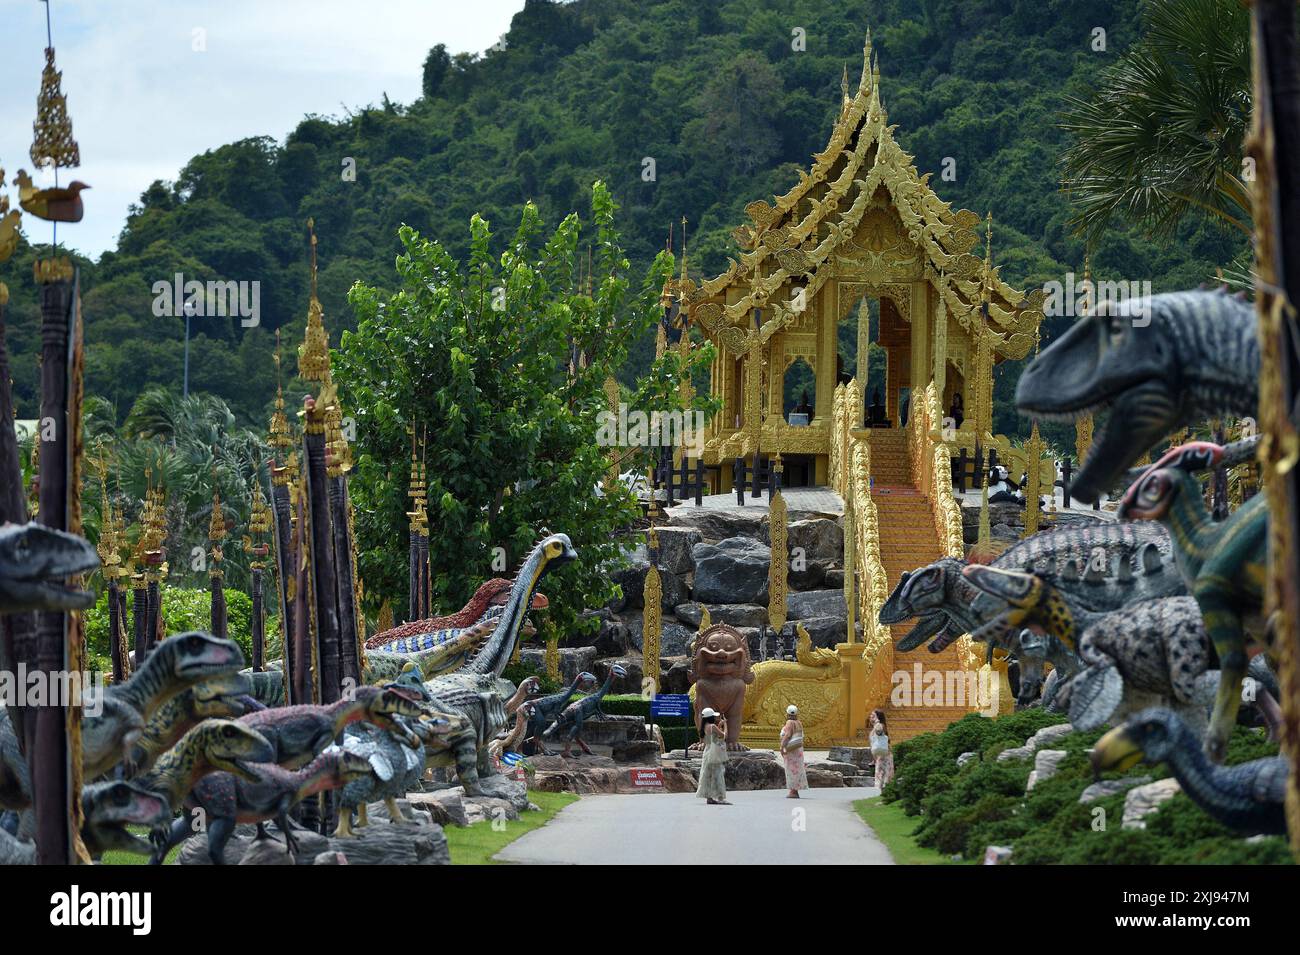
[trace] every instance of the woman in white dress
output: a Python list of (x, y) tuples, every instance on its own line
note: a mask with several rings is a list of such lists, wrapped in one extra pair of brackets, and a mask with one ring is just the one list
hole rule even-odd
[(730, 805), (726, 798), (725, 779), (725, 766), (727, 758), (726, 739), (727, 730), (726, 719), (711, 708), (707, 707), (701, 711), (701, 732), (704, 738), (704, 748), (696, 797), (705, 798), (708, 805)]
[(782, 756), (788, 793), (787, 798), (799, 798), (799, 790), (808, 788), (803, 742), (804, 732), (802, 724), (798, 717), (798, 707), (789, 705), (786, 712), (788, 718), (781, 731), (780, 751)]

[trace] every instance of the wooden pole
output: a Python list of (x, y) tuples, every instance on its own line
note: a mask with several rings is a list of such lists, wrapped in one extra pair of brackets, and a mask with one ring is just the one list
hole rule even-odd
[(341, 698), (341, 664), (339, 619), (337, 603), (337, 576), (334, 561), (333, 536), (326, 468), (325, 418), (327, 398), (324, 392), (319, 400), (308, 399), (304, 439), (304, 472), (307, 496), (304, 507), (308, 522), (305, 542), (311, 553), (311, 575), (316, 644), (319, 664), (320, 703), (333, 703)]

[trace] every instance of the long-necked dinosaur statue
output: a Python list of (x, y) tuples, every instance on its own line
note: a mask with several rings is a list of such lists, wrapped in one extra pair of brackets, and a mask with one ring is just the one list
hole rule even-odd
[(1222, 291), (1190, 290), (1115, 303), (1106, 302), (1046, 348), (1028, 365), (1018, 382), (1015, 401), (1020, 412), (1045, 420), (1069, 420), (1109, 408), (1112, 424), (1096, 435), (1090, 454), (1071, 483), (1071, 494), (1090, 504), (1115, 483), (1127, 469), (1169, 433), (1222, 416), (1256, 415), (1258, 398), (1259, 352), (1255, 306)]
[(93, 546), (79, 536), (35, 523), (0, 525), (0, 614), (37, 610), (62, 611), (86, 609), (94, 605), (96, 597), (93, 592), (72, 588), (64, 583), (65, 578), (91, 572), (100, 566), (99, 557)]
[(515, 648), (523, 621), (539, 582), (544, 574), (578, 556), (566, 534), (548, 534), (542, 538), (525, 559), (512, 587), (509, 598), (492, 634), (466, 665), (457, 671), (439, 676), (425, 683), (436, 711), (462, 714), (470, 720), (476, 731), (477, 771), (469, 774), (459, 759), (457, 763), (458, 777), (467, 791), (478, 789), (478, 777), (494, 773), (487, 746), (506, 726), (508, 719), (504, 703), (516, 692), (516, 686), (501, 675)]
[[(493, 578), (482, 584), (464, 607), (453, 614), (408, 622), (373, 635), (365, 641), (367, 649), (389, 649), (395, 652), (409, 652), (425, 648), (430, 644), (421, 638), (441, 631), (467, 629), (487, 618), (498, 617), (508, 601), (514, 581), (506, 578)], [(541, 610), (548, 606), (547, 598), (542, 593), (534, 593), (530, 605), (530, 609)], [(410, 641), (401, 648), (391, 646), (399, 641)]]
[(610, 668), (604, 683), (594, 693), (568, 704), (548, 727), (543, 735), (561, 734), (564, 739), (562, 756), (569, 757), (572, 743), (576, 741), (584, 753), (591, 754), (591, 750), (581, 736), (582, 729), (586, 719), (594, 716), (605, 716), (599, 705), (610, 689), (615, 679), (626, 677), (627, 670), (619, 664), (613, 664)]
[(1178, 715), (1165, 709), (1152, 708), (1136, 714), (1123, 725), (1111, 730), (1095, 744), (1091, 756), (1094, 771), (1125, 770), (1142, 761), (1155, 764), (1167, 762), (1184, 792), (1210, 816), (1229, 827), (1247, 833), (1283, 834), (1287, 831), (1284, 806), (1289, 772), (1288, 762), (1284, 756), (1268, 757), (1227, 767), (1212, 764), (1203, 753), (1193, 733)]
[[(1057, 702), (1049, 708), (1066, 710), (1075, 729), (1089, 730), (1155, 704), (1172, 708), (1199, 733), (1205, 729), (1207, 708), (1217, 690), (1220, 674), (1213, 667), (1218, 665), (1194, 597), (1175, 597), (1136, 602), (1118, 610), (1100, 614), (1075, 610), (1057, 596), (1052, 582), (1036, 575), (973, 565), (965, 573), (972, 584), (1004, 601), (1009, 609), (985, 627), (995, 629), (1029, 626), (1055, 634), (1064, 644), (1076, 648), (1082, 667), (1057, 686)], [(1252, 676), (1266, 685), (1276, 685), (1262, 658), (1252, 662)]]
[[(211, 774), (199, 780), (186, 800), (183, 814), (172, 822), (166, 843), (158, 845), (158, 855), (164, 857), (169, 850), (201, 828), (206, 828), (208, 856), (213, 865), (224, 865), (224, 850), (237, 824), (257, 823), (259, 838), (269, 838), (263, 825), (274, 818), (285, 837), (287, 850), (296, 856), (298, 848), (289, 819), (289, 811), (302, 800), (324, 791), (341, 788), (369, 773), (371, 766), (364, 758), (332, 745), (302, 768), (291, 770), (272, 763), (248, 764), (245, 768), (253, 775), (250, 779), (223, 772)], [(201, 812), (204, 826), (195, 825)]]
[(459, 669), (480, 649), (496, 630), (499, 613), (465, 628), (443, 630), (394, 642), (411, 645), (420, 644), (418, 649), (396, 651), (384, 648), (366, 651), (363, 678), (369, 684), (385, 684), (397, 678), (408, 663), (414, 662), (420, 668), (423, 679), (431, 679), (438, 675)]
[(1174, 542), (1176, 563), (1197, 602), (1220, 664), (1221, 678), (1205, 743), (1206, 753), (1214, 763), (1222, 761), (1241, 700), (1241, 684), (1247, 668), (1247, 653), (1252, 633), (1262, 647), (1268, 628), (1263, 616), (1269, 521), (1266, 495), (1256, 495), (1220, 522), (1213, 521), (1204, 501), (1199, 481), (1193, 472), (1213, 467), (1223, 454), (1223, 447), (1203, 442), (1194, 442), (1169, 450), (1126, 493), (1117, 512), (1121, 518), (1158, 521), (1167, 527)]

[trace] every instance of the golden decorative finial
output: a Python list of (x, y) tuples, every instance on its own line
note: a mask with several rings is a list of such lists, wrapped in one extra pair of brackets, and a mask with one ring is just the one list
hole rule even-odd
[(684, 215), (681, 220), (682, 232), (681, 236), (682, 246), (681, 283), (684, 286), (688, 278), (687, 265), (687, 234), (686, 230), (687, 224), (687, 219)]
[(845, 104), (849, 103), (850, 99), (848, 83), (847, 61), (843, 65), (842, 79), (841, 83), (842, 93), (842, 99)]
[(33, 124), (34, 138), (29, 155), (35, 167), (76, 167), (80, 165), (79, 146), (73, 138), (71, 122), (66, 110), (66, 97), (61, 90), (61, 72), (55, 68), (55, 52), (52, 46), (45, 49), (45, 62), (37, 104), (37, 117)]
[(299, 376), (305, 380), (325, 383), (329, 381), (330, 365), (328, 334), (323, 325), (323, 310), (317, 296), (317, 286), (316, 239), (313, 219), (308, 219), (311, 245), (311, 274), (309, 308), (307, 326), (303, 343), (299, 349)]
[(262, 560), (270, 551), (263, 538), (271, 530), (272, 514), (263, 494), (259, 478), (255, 477), (253, 483), (253, 493), (248, 524), (249, 534), (244, 536), (242, 542), (242, 550), (254, 558), (250, 563), (250, 568), (260, 569), (266, 566)]
[(211, 548), (212, 563), (209, 569), (210, 576), (215, 577), (223, 576), (220, 565), (224, 557), (221, 542), (228, 534), (224, 515), (221, 505), (219, 490), (215, 484), (216, 477), (214, 472), (213, 502), (208, 531)]

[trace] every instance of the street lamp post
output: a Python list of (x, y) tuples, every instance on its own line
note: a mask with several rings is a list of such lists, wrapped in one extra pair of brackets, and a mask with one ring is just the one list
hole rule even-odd
[(184, 360), (183, 387), (183, 397), (188, 398), (189, 360), (189, 346), (191, 319), (196, 309), (194, 301), (184, 303), (183, 309), (185, 317)]

